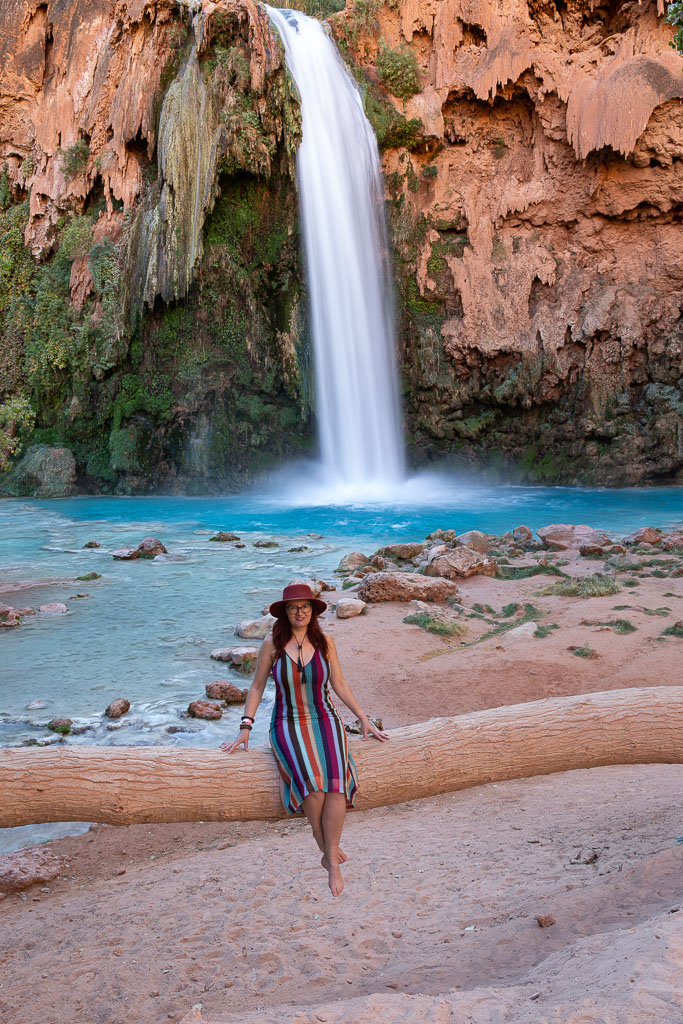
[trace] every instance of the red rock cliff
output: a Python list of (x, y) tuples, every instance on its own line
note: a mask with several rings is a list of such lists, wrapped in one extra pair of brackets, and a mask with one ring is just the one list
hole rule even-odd
[(682, 319), (683, 58), (669, 46), (673, 31), (663, 22), (663, 3), (574, 0), (400, 0), (372, 11), (351, 5), (334, 19), (337, 33), (371, 80), (378, 81), (378, 55), (383, 47), (412, 51), (421, 71), (421, 91), (396, 107), (407, 118), (421, 121), (421, 136), (407, 147), (388, 147), (383, 158), (392, 207), (403, 315), (403, 354), (409, 380), (407, 411), (415, 447), (427, 458), (438, 453), (477, 463), (491, 453), (500, 461), (521, 461), (526, 479), (632, 482), (675, 476), (683, 467)]

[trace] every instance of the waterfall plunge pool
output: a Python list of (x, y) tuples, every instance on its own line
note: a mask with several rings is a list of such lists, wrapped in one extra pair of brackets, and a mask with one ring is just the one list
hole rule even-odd
[[(27, 617), (19, 628), (2, 631), (0, 666), (0, 746), (14, 746), (51, 735), (44, 726), (50, 718), (65, 716), (87, 730), (66, 740), (68, 744), (216, 746), (235, 731), (242, 707), (230, 708), (217, 723), (180, 718), (189, 701), (203, 696), (205, 683), (230, 676), (240, 686), (249, 682), (209, 657), (212, 649), (239, 644), (233, 629), (240, 620), (255, 618), (294, 576), (334, 579), (334, 570), (345, 552), (356, 549), (368, 554), (385, 543), (421, 539), (438, 527), (501, 533), (523, 523), (533, 529), (554, 522), (586, 523), (619, 536), (646, 524), (670, 529), (683, 523), (683, 488), (604, 490), (443, 484), (426, 503), (406, 502), (333, 505), (296, 503), (296, 487), (292, 501), (256, 494), (216, 498), (142, 497), (80, 497), (47, 501), (5, 499), (0, 502), (0, 586), (21, 581), (47, 581), (41, 587), (0, 594), (0, 601), (17, 606), (37, 606), (56, 600), (68, 605), (68, 614)], [(110, 552), (150, 535), (158, 536), (178, 561), (114, 561)], [(0, 851), (64, 833), (64, 824), (0, 831)], [(116, 696), (126, 696), (132, 703), (121, 727), (108, 730), (103, 708)], [(257, 744), (265, 743), (272, 696), (268, 688), (252, 737)], [(218, 530), (234, 531), (242, 538), (245, 548), (208, 540)], [(257, 539), (274, 539), (279, 547), (253, 547)], [(75, 578), (95, 571), (102, 578), (81, 583)], [(46, 708), (27, 711), (26, 705), (37, 698)], [(101, 548), (83, 549), (89, 540), (99, 541)]]

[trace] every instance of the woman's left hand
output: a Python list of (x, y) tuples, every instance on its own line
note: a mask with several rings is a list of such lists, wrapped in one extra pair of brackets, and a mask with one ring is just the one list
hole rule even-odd
[(361, 737), (364, 741), (369, 734), (381, 741), (384, 741), (390, 739), (388, 732), (378, 729), (365, 715), (361, 720), (361, 724), (363, 732)]

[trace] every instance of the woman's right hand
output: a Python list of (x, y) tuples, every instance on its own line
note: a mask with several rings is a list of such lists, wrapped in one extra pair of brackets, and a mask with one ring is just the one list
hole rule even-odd
[(244, 745), (245, 752), (248, 748), (249, 734), (249, 729), (241, 729), (236, 740), (232, 742), (226, 741), (220, 745), (220, 749), (225, 752), (231, 753), (242, 745)]

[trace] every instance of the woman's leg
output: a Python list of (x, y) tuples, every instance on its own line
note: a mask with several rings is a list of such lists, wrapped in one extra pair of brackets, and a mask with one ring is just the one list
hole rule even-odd
[(328, 872), (329, 876), (329, 885), (333, 896), (338, 896), (344, 888), (344, 884), (340, 869), (339, 845), (345, 817), (346, 805), (346, 795), (342, 793), (325, 793), (322, 810), (321, 821), (324, 840), (324, 855), (321, 862)]
[(321, 791), (314, 791), (308, 795), (303, 799), (302, 806), (304, 812), (311, 826), (315, 840), (320, 850), (324, 853), (325, 849), (322, 821), (322, 815), (324, 802), (326, 794)]

